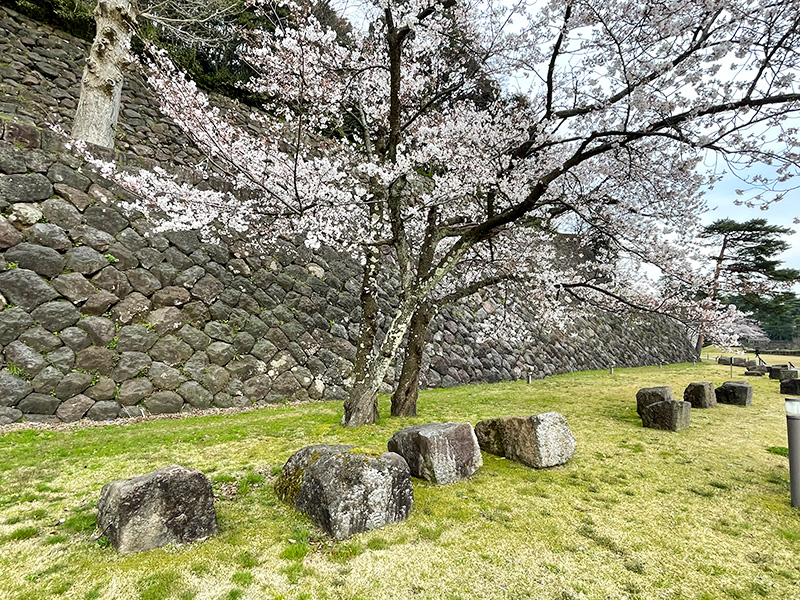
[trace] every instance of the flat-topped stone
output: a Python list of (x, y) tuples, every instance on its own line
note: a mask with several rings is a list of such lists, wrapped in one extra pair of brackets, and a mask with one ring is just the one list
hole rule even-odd
[(650, 404), (644, 407), (641, 413), (642, 423), (644, 427), (673, 431), (678, 431), (689, 427), (690, 421), (691, 403), (686, 401), (663, 401)]
[(800, 395), (800, 379), (793, 378), (780, 381), (780, 393), (788, 395)]
[(413, 492), (408, 464), (400, 455), (392, 452), (381, 453), (373, 450), (341, 445), (313, 445), (299, 450), (285, 464), (274, 487), (278, 497), (309, 517), (335, 539), (345, 539), (355, 534), (407, 519), (413, 505)]
[(717, 405), (713, 382), (693, 382), (688, 385), (684, 392), (684, 401), (690, 403), (693, 408), (711, 408)]
[(534, 468), (546, 468), (566, 463), (573, 456), (576, 446), (576, 441), (565, 418), (559, 413), (551, 412), (538, 415), (487, 419), (476, 424), (475, 431), (481, 450), (513, 460)]
[(638, 391), (636, 395), (637, 405), (637, 413), (641, 416), (643, 408), (653, 403), (665, 401), (674, 401), (673, 393), (671, 387), (667, 386), (660, 386), (656, 387), (643, 388)]
[(217, 522), (211, 483), (205, 475), (199, 471), (179, 466), (161, 467), (146, 475), (108, 483), (102, 488), (98, 504), (98, 528), (110, 541), (112, 546), (121, 554), (140, 552), (171, 544), (180, 544), (202, 539), (217, 533)]
[(748, 383), (744, 381), (728, 381), (717, 387), (715, 391), (717, 402), (721, 404), (727, 404), (745, 406), (749, 406), (752, 404), (753, 390), (752, 386)]
[(388, 450), (402, 456), (408, 464), (412, 476), (421, 478), (436, 484), (448, 484), (470, 476), (483, 464), (480, 448), (474, 431), (470, 423), (429, 423), (403, 429), (395, 433), (388, 442)]

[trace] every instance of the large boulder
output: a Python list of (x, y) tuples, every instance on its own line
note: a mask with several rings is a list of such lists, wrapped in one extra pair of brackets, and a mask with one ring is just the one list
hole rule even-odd
[(674, 401), (673, 393), (671, 387), (667, 386), (661, 386), (657, 387), (643, 388), (636, 393), (637, 405), (637, 413), (641, 416), (643, 409), (647, 406), (657, 402), (670, 401)]
[(534, 468), (544, 468), (556, 466), (567, 462), (573, 456), (576, 446), (576, 441), (565, 418), (559, 413), (552, 412), (531, 416), (493, 418), (479, 422), (474, 428), (481, 449), (492, 454), (499, 455)]
[(689, 402), (692, 408), (711, 408), (717, 405), (716, 397), (713, 384), (712, 382), (695, 382), (688, 385), (684, 392), (683, 398), (685, 402)]
[(385, 453), (340, 445), (314, 445), (299, 450), (285, 464), (275, 486), (277, 496), (309, 517), (330, 535), (340, 540), (352, 535), (407, 519), (413, 505), (413, 492), (408, 464), (400, 455), (390, 452)]
[(146, 475), (108, 483), (102, 488), (98, 505), (98, 527), (120, 554), (127, 554), (149, 550), (170, 544), (185, 543), (205, 538), (217, 532), (217, 523), (211, 484), (207, 477), (199, 471), (178, 466), (161, 467)]
[(403, 429), (395, 433), (388, 442), (388, 450), (402, 456), (407, 462), (412, 476), (418, 477), (436, 484), (449, 484), (470, 476), (483, 464), (480, 448), (472, 426), (468, 423), (429, 423)]
[(653, 428), (671, 431), (678, 431), (689, 427), (690, 421), (690, 413), (692, 406), (690, 402), (684, 401), (663, 401), (650, 404), (644, 407), (641, 412), (642, 423), (644, 427)]
[(728, 404), (744, 406), (748, 406), (752, 405), (753, 389), (749, 383), (741, 381), (728, 381), (717, 387), (715, 391), (717, 402), (721, 404)]

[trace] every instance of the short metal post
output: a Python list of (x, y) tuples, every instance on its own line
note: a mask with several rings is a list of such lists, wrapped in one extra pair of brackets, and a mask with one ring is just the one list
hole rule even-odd
[(733, 375), (733, 365), (731, 362), (730, 371), (730, 376), (732, 379)]
[(614, 366), (611, 366), (609, 370), (609, 374), (612, 375), (614, 374)]
[(530, 384), (532, 383), (533, 377), (531, 372), (527, 372), (527, 383)]
[(790, 474), (791, 506), (796, 507), (800, 507), (800, 399), (796, 398), (786, 398), (785, 402), (786, 408), (789, 463)]

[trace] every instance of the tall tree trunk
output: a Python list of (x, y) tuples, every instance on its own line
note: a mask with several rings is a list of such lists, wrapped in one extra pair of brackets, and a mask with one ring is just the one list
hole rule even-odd
[(383, 342), (366, 357), (364, 375), (361, 379), (357, 380), (344, 404), (344, 413), (341, 424), (346, 427), (354, 427), (377, 422), (379, 416), (377, 406), (377, 395), (381, 385), (409, 327), (409, 323), (414, 312), (414, 304), (420, 300), (416, 299), (401, 305), (387, 331)]
[(81, 83), (81, 92), (72, 130), (72, 137), (101, 146), (114, 149), (115, 130), (119, 114), (123, 82), (123, 72), (131, 63), (130, 48), (131, 38), (135, 21), (135, 13), (131, 0), (99, 0), (94, 12), (96, 23), (96, 36), (87, 59)]
[(419, 391), (419, 381), (425, 342), (430, 323), (436, 311), (433, 307), (426, 303), (418, 308), (412, 317), (409, 328), (408, 339), (401, 372), (397, 387), (391, 399), (391, 416), (415, 416), (417, 412), (417, 403)]
[(354, 364), (354, 383), (349, 397), (345, 403), (345, 417), (341, 423), (346, 426), (352, 426), (376, 422), (379, 417), (377, 405), (377, 392), (380, 382), (376, 385), (370, 381), (370, 361), (375, 349), (375, 341), (378, 325), (377, 319), (378, 307), (375, 287), (380, 266), (380, 252), (375, 248), (367, 248), (360, 300), (362, 311), (361, 334)]

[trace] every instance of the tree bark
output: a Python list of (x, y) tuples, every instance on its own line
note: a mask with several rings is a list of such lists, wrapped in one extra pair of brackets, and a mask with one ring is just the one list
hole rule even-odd
[(89, 53), (81, 82), (81, 92), (72, 130), (73, 138), (108, 148), (114, 148), (115, 128), (118, 120), (123, 82), (123, 72), (131, 63), (130, 48), (131, 38), (135, 21), (135, 13), (131, 0), (99, 0), (94, 12), (97, 29), (96, 36)]
[(419, 381), (425, 342), (430, 323), (435, 313), (435, 309), (428, 304), (423, 304), (413, 314), (409, 328), (408, 340), (403, 361), (402, 369), (398, 384), (391, 400), (391, 415), (400, 417), (417, 416), (417, 403), (419, 391)]
[(377, 320), (378, 308), (375, 285), (380, 265), (380, 252), (375, 248), (367, 248), (360, 300), (362, 311), (361, 333), (354, 364), (354, 385), (344, 407), (343, 426), (353, 426), (376, 422), (379, 417), (377, 405), (377, 391), (380, 385), (380, 380), (376, 383), (370, 381), (370, 361), (375, 349), (375, 341), (378, 325)]
[(379, 417), (377, 406), (377, 396), (380, 386), (384, 379), (409, 326), (411, 318), (420, 299), (416, 298), (402, 304), (395, 315), (381, 344), (366, 357), (365, 374), (361, 380), (357, 381), (344, 405), (344, 413), (341, 424), (346, 427), (356, 427), (361, 425), (375, 423)]

